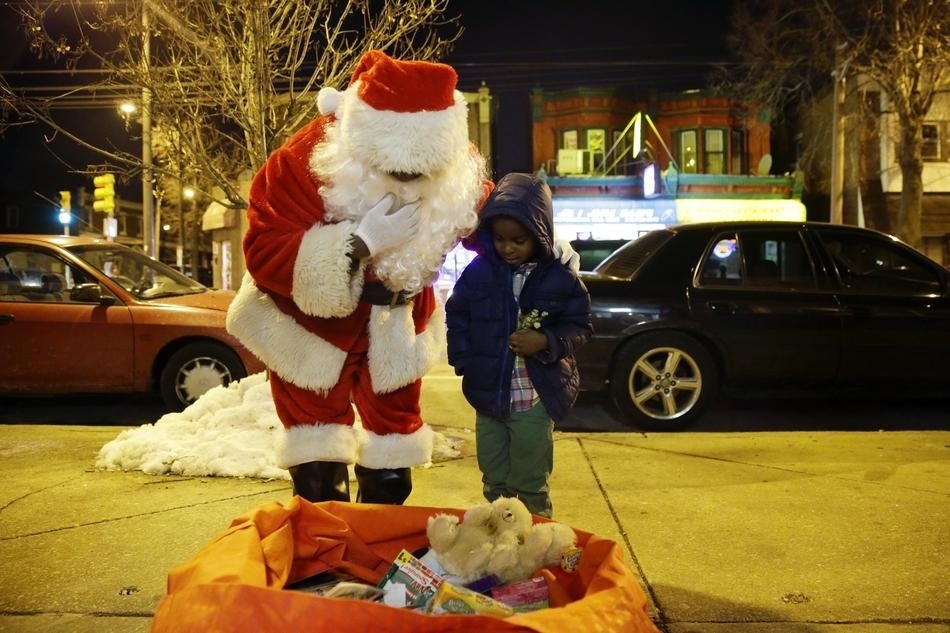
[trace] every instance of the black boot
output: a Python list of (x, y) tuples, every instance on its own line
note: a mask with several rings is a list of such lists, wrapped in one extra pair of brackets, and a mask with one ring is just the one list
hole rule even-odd
[(292, 466), (288, 469), (292, 478), (294, 494), (314, 503), (324, 501), (350, 501), (348, 469), (346, 463), (314, 461)]
[(356, 502), (401, 505), (408, 497), (412, 489), (411, 474), (411, 468), (379, 469), (371, 469), (356, 464), (355, 473), (359, 487)]

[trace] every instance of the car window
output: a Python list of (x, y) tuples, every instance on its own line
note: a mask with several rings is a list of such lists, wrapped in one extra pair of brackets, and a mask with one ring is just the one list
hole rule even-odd
[(831, 231), (819, 231), (820, 238), (833, 259), (839, 277), (844, 285), (850, 289), (862, 292), (890, 294), (913, 294), (937, 291), (941, 289), (941, 278), (923, 256), (904, 248), (882, 236), (874, 235), (854, 235)]
[(793, 229), (751, 229), (739, 231), (729, 231), (718, 234), (711, 242), (701, 267), (698, 283), (704, 286), (778, 287), (790, 289), (815, 288), (816, 282), (813, 265), (798, 231)]
[(109, 277), (137, 299), (144, 300), (199, 293), (207, 291), (206, 287), (173, 269), (153, 259), (138, 251), (116, 245), (78, 246), (70, 250), (73, 254)]
[(77, 284), (91, 281), (85, 273), (71, 266), (51, 253), (27, 247), (8, 247), (0, 256), (0, 301), (61, 302), (71, 302), (70, 292)]
[(659, 229), (651, 231), (628, 243), (616, 251), (597, 267), (597, 273), (629, 280), (651, 256), (656, 252), (669, 240), (675, 235), (671, 231), (664, 229)]
[(739, 251), (739, 242), (735, 232), (717, 234), (712, 242), (701, 268), (700, 285), (709, 286), (739, 286), (742, 281), (742, 274), (741, 255)]
[(572, 247), (579, 255), (580, 259), (580, 270), (587, 271), (592, 271), (611, 254), (616, 250), (625, 244), (629, 240), (607, 240), (578, 239), (569, 241)]

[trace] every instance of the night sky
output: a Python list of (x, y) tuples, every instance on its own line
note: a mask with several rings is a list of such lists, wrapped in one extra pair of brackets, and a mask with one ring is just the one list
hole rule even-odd
[(484, 80), (499, 107), (495, 124), (496, 176), (512, 171), (531, 171), (538, 167), (531, 165), (531, 126), (529, 94), (534, 87), (553, 90), (580, 87), (622, 86), (647, 90), (674, 91), (705, 86), (705, 76), (714, 62), (728, 59), (723, 37), (728, 28), (731, 0), (704, 0), (700, 2), (655, 2), (637, 3), (626, 0), (595, 0), (573, 3), (532, 0), (457, 0), (452, 4), (460, 8), (465, 31), (452, 54), (445, 60), (458, 70), (461, 90), (474, 91)]
[[(105, 162), (105, 158), (61, 134), (57, 135), (41, 124), (25, 124), (8, 128), (0, 139), (0, 193), (19, 202), (24, 209), (31, 207), (46, 208), (48, 202), (58, 204), (58, 190), (74, 191), (83, 185), (91, 192), (92, 184), (89, 177), (75, 172), (89, 165)], [(49, 67), (31, 52), (18, 20), (5, 2), (0, 8), (0, 69), (9, 83), (15, 86), (33, 83), (63, 86), (74, 80), (64, 73), (36, 77), (20, 73)], [(136, 154), (140, 152), (142, 138), (125, 129), (117, 111), (110, 108), (57, 110), (54, 114), (66, 129), (82, 133), (91, 144), (104, 148), (116, 148)], [(119, 187), (120, 194), (141, 201), (141, 181), (137, 180)]]
[[(452, 0), (450, 14), (461, 13), (465, 32), (447, 60), (460, 73), (459, 89), (472, 92), (484, 81), (497, 104), (494, 141), (496, 177), (511, 171), (532, 171), (531, 158), (529, 93), (534, 87), (557, 89), (611, 85), (672, 90), (703, 86), (703, 76), (713, 62), (727, 59), (722, 39), (728, 25), (730, 0), (681, 3), (684, 8), (673, 9), (670, 3), (632, 3), (627, 0), (605, 0), (575, 3), (528, 0)], [(57, 190), (87, 185), (85, 176), (69, 173), (71, 167), (82, 168), (102, 158), (64, 138), (49, 138), (46, 131), (35, 125), (9, 130), (0, 142), (0, 191), (37, 191), (54, 196)], [(117, 114), (110, 109), (61, 112), (63, 116), (93, 131), (94, 142), (136, 152), (135, 130), (125, 131)], [(0, 52), (0, 69), (17, 68), (32, 58), (4, 8), (0, 30), (5, 45)], [(140, 183), (127, 183), (131, 195), (140, 195)], [(7, 78), (16, 84), (16, 75)]]

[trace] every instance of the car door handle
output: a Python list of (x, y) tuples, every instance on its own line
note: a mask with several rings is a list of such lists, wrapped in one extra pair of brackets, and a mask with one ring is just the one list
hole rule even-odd
[(712, 301), (706, 303), (708, 308), (711, 312), (722, 314), (728, 314), (733, 315), (737, 313), (739, 307), (735, 304), (730, 302)]
[(15, 321), (15, 316), (10, 313), (0, 313), (0, 323), (6, 323)]

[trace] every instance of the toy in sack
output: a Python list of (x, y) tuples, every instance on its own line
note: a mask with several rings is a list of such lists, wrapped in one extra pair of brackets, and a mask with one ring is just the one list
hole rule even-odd
[(488, 576), (495, 576), (502, 584), (527, 579), (544, 567), (563, 563), (568, 567), (574, 564), (572, 560), (579, 552), (576, 547), (577, 538), (572, 528), (563, 524), (552, 522), (534, 524), (532, 516), (522, 501), (514, 498), (501, 497), (492, 502), (475, 506), (466, 511), (461, 520), (456, 515), (441, 513), (430, 518), (427, 523), (427, 536), (441, 566), (449, 573), (466, 583)]
[[(630, 633), (660, 633), (647, 614), (647, 598), (616, 542), (571, 528), (575, 547), (582, 552), (572, 572), (557, 563), (527, 572), (523, 570), (555, 557), (548, 549), (536, 559), (524, 558), (519, 565), (501, 564), (495, 569), (507, 577), (529, 573), (533, 578), (498, 586), (509, 589), (484, 594), (436, 580), (430, 610), (392, 607), (371, 595), (357, 602), (353, 597), (335, 598), (333, 590), (304, 591), (291, 589), (307, 579), (327, 575), (373, 587), (381, 584), (397, 560), (408, 561), (407, 553), (430, 551), (438, 561), (437, 547), (429, 542), (430, 519), (448, 534), (465, 526), (467, 511), (442, 508), (335, 502), (312, 503), (296, 496), (287, 503), (271, 502), (235, 519), (230, 526), (185, 563), (169, 572), (166, 595), (161, 599), (152, 622), (151, 633), (257, 633), (264, 631), (329, 630), (344, 632), (430, 633), (465, 630), (558, 633), (568, 630), (591, 630)], [(505, 537), (506, 554), (527, 544), (532, 530), (520, 527), (525, 543)], [(498, 605), (515, 596), (529, 611)], [(540, 583), (547, 585), (547, 608), (535, 608), (541, 604)], [(552, 529), (550, 543), (556, 551), (563, 546)], [(456, 516), (458, 521), (436, 519), (439, 515)], [(513, 520), (520, 514), (516, 505), (510, 509)], [(539, 525), (548, 525), (542, 518), (531, 518)], [(446, 541), (458, 545), (458, 535)]]

